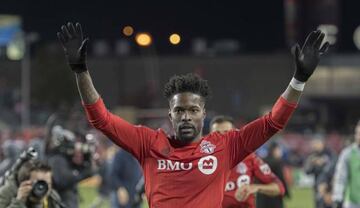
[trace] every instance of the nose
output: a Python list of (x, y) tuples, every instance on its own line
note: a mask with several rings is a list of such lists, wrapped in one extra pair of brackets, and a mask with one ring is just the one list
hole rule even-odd
[(182, 116), (181, 119), (183, 122), (187, 122), (191, 121), (191, 118), (188, 112), (186, 111), (185, 111)]

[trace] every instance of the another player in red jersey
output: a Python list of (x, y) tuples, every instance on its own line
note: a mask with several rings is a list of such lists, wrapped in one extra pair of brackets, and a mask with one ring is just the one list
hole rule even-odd
[[(267, 164), (253, 153), (246, 157), (243, 161), (236, 165), (231, 171), (225, 187), (225, 193), (222, 205), (223, 208), (255, 208), (255, 193), (262, 193), (271, 196), (275, 196), (284, 195), (285, 191), (284, 186), (278, 177), (273, 174), (268, 164)], [(222, 116), (215, 116), (210, 123), (210, 132), (218, 132), (223, 134), (235, 128), (232, 117)], [(263, 184), (255, 184), (255, 179), (256, 179)]]
[(135, 126), (108, 111), (94, 86), (86, 64), (86, 50), (89, 39), (83, 39), (80, 23), (75, 24), (69, 23), (61, 27), (58, 37), (62, 44), (66, 57), (71, 69), (75, 72), (78, 88), (89, 122), (106, 135), (114, 142), (135, 156), (140, 163), (144, 173), (146, 194), (150, 207), (154, 208), (173, 207), (183, 207), (217, 208), (221, 207), (224, 193), (224, 188), (229, 171), (248, 155), (253, 152), (286, 125), (296, 107), (306, 81), (311, 76), (319, 61), (320, 55), (326, 51), (328, 43), (321, 47), (320, 46), (325, 34), (320, 31), (312, 32), (307, 39), (302, 49), (297, 45), (294, 55), (296, 64), (294, 77), (285, 91), (276, 102), (270, 113), (248, 124), (241, 129), (230, 131), (225, 134), (215, 133), (206, 136), (202, 135), (203, 122), (206, 115), (205, 107), (206, 99), (209, 94), (209, 87), (206, 81), (192, 74), (173, 76), (165, 86), (164, 93), (169, 102), (169, 117), (175, 131), (175, 135), (169, 137), (162, 129), (154, 130), (141, 126)]

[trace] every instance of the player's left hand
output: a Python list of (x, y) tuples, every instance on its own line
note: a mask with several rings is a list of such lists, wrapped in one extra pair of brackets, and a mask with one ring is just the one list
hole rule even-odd
[(312, 32), (308, 35), (304, 44), (301, 49), (298, 43), (293, 48), (293, 57), (294, 55), (296, 69), (295, 70), (294, 76), (298, 81), (305, 82), (310, 78), (318, 64), (322, 55), (325, 54), (329, 47), (329, 42), (325, 42), (321, 47), (322, 42), (326, 34), (318, 30)]

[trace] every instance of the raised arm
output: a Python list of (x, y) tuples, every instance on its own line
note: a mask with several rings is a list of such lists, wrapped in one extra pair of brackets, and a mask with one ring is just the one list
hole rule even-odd
[(295, 61), (295, 70), (294, 75), (288, 87), (274, 105), (270, 113), (251, 122), (243, 127), (238, 131), (232, 131), (226, 134), (229, 148), (230, 158), (230, 167), (233, 167), (251, 153), (263, 144), (277, 132), (285, 127), (292, 114), (296, 107), (306, 82), (313, 73), (320, 60), (320, 56), (326, 52), (330, 44), (327, 42), (320, 48), (322, 42), (325, 34), (318, 30), (310, 33), (307, 38), (301, 50), (299, 45), (295, 45), (293, 52)]
[(75, 72), (78, 89), (88, 118), (89, 122), (118, 145), (131, 153), (140, 161), (144, 158), (148, 151), (152, 139), (156, 137), (157, 133), (156, 131), (140, 126), (135, 126), (108, 111), (94, 86), (86, 64), (86, 51), (88, 43), (88, 38), (84, 39), (81, 26), (78, 22), (75, 26), (71, 23), (61, 26), (61, 31), (57, 33), (58, 38), (63, 46), (67, 61), (72, 71)]
[(295, 64), (295, 70), (294, 75), (289, 85), (285, 91), (282, 95), (283, 98), (292, 103), (297, 103), (299, 100), (302, 92), (304, 88), (306, 82), (314, 72), (320, 60), (320, 58), (327, 50), (329, 46), (329, 42), (325, 42), (321, 48), (321, 44), (325, 36), (325, 34), (319, 30), (310, 33), (307, 38), (302, 48), (297, 44), (293, 48), (293, 53)]
[(77, 84), (80, 96), (84, 104), (92, 104), (96, 102), (100, 97), (94, 86), (86, 65), (86, 51), (89, 38), (84, 39), (81, 26), (78, 22), (75, 26), (70, 22), (61, 27), (61, 32), (58, 32), (57, 35), (63, 47), (66, 57), (68, 63), (72, 71), (75, 72)]

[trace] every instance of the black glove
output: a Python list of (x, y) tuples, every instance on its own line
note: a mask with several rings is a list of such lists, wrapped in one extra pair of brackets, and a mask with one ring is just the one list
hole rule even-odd
[(327, 50), (329, 46), (329, 42), (324, 43), (322, 47), (320, 48), (322, 42), (324, 38), (325, 34), (319, 30), (310, 33), (307, 38), (301, 50), (299, 45), (297, 43), (293, 48), (293, 53), (295, 61), (296, 67), (294, 75), (294, 78), (302, 82), (306, 82), (313, 73), (319, 62), (320, 56), (324, 54)]
[(74, 27), (73, 23), (68, 22), (67, 25), (63, 25), (61, 28), (61, 32), (58, 32), (57, 35), (62, 45), (69, 65), (74, 72), (79, 73), (86, 71), (87, 71), (86, 60), (86, 51), (89, 38), (83, 39), (83, 35), (80, 23), (76, 23), (76, 27)]
[(332, 207), (333, 208), (342, 208), (342, 202), (336, 201), (334, 201)]

